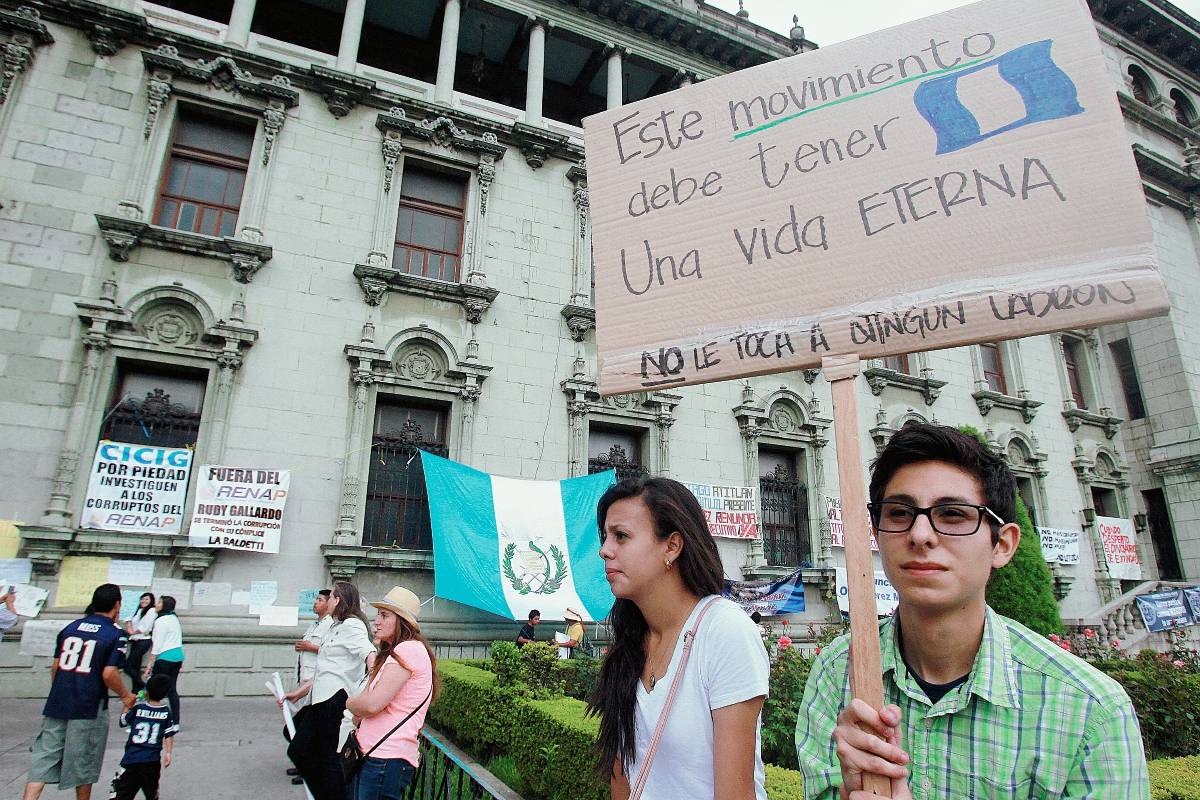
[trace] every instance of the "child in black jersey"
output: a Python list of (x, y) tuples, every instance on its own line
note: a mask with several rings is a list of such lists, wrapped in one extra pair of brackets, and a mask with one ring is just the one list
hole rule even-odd
[(173, 741), (176, 727), (172, 721), (170, 708), (165, 699), (170, 688), (170, 679), (165, 675), (156, 675), (147, 682), (145, 689), (146, 700), (138, 703), (121, 717), (120, 725), (131, 729), (118, 773), (112, 784), (111, 800), (133, 800), (140, 788), (147, 800), (157, 800), (161, 768), (170, 766)]

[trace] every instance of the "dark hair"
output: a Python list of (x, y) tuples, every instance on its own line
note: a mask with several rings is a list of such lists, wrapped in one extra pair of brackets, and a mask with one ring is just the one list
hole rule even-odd
[(175, 614), (176, 600), (173, 596), (163, 595), (159, 599), (162, 605), (162, 609), (159, 613), (159, 616), (171, 615)]
[[(588, 713), (601, 716), (599, 733), (596, 743), (597, 773), (603, 780), (610, 777), (618, 759), (627, 770), (635, 756), (637, 684), (646, 664), (645, 641), (649, 628), (641, 611), (632, 600), (617, 599), (610, 612), (611, 642), (594, 690), (588, 700)], [(601, 543), (606, 539), (605, 522), (610, 508), (618, 501), (637, 497), (645, 504), (653, 521), (656, 536), (661, 542), (677, 531), (683, 539), (684, 548), (673, 564), (688, 591), (698, 597), (721, 594), (724, 586), (724, 573), (719, 554), (698, 501), (682, 483), (666, 478), (639, 478), (621, 481), (607, 490), (598, 503), (597, 520)]]
[(354, 584), (344, 581), (336, 581), (332, 593), (339, 601), (332, 615), (337, 621), (344, 621), (351, 617), (355, 617), (362, 621), (364, 625), (368, 625), (368, 620), (361, 607), (361, 594)]
[(158, 674), (151, 677), (145, 684), (146, 695), (148, 699), (156, 702), (160, 701), (167, 696), (171, 685), (170, 678), (164, 674)]
[(153, 607), (156, 601), (155, 595), (150, 592), (145, 592), (140, 596), (139, 601), (139, 608), (142, 599), (149, 598), (150, 602), (146, 609)]
[[(874, 463), (869, 492), (871, 502), (880, 503), (891, 480), (902, 467), (915, 463), (937, 462), (955, 466), (971, 474), (979, 482), (983, 503), (1006, 522), (1014, 522), (1016, 517), (1016, 487), (1015, 480), (1006, 462), (976, 437), (951, 427), (927, 424), (911, 424), (895, 433)], [(993, 546), (999, 541), (999, 532), (994, 521), (987, 517)]]
[(529, 611), (528, 616), (528, 620), (531, 621), (536, 617), (541, 617), (541, 613), (538, 609), (534, 609)]
[(380, 609), (380, 613), (386, 610), (396, 616), (397, 624), (395, 630), (391, 637), (380, 641), (379, 647), (370, 676), (372, 681), (386, 662), (388, 657), (393, 657), (399, 664), (412, 673), (417, 672), (402, 661), (394, 652), (396, 647), (401, 643), (414, 640), (419, 641), (425, 648), (429, 657), (432, 673), (432, 694), (431, 703), (435, 700), (440, 692), (440, 678), (436, 669), (437, 659), (433, 649), (414, 624), (404, 617), (388, 609)]
[(751, 620), (756, 624), (760, 624), (762, 620), (761, 612), (755, 610), (750, 616)]
[(332, 589), (320, 589), (317, 594), (327, 599), (330, 597)]
[(99, 614), (106, 614), (110, 612), (121, 602), (122, 598), (120, 587), (111, 583), (105, 583), (95, 589), (90, 603), (85, 610), (86, 615)]

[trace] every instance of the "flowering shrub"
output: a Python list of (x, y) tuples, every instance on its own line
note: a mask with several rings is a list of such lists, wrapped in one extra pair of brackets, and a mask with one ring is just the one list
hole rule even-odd
[(795, 744), (795, 731), (797, 715), (813, 659), (806, 657), (797, 649), (790, 647), (780, 647), (776, 652), (771, 668), (769, 689), (770, 693), (763, 710), (761, 731), (762, 757), (765, 762), (795, 770), (799, 768)]
[(1096, 664), (1121, 683), (1132, 700), (1139, 720), (1147, 758), (1169, 758), (1200, 754), (1200, 681), (1184, 669), (1178, 667), (1170, 660), (1151, 650), (1143, 650), (1136, 658)]

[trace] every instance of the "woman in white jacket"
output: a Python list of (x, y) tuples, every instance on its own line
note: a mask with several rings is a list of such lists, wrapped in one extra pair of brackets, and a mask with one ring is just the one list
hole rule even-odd
[(130, 619), (126, 621), (125, 629), (129, 637), (128, 650), (125, 661), (125, 672), (131, 678), (132, 690), (135, 694), (143, 689), (145, 684), (142, 678), (142, 661), (151, 648), (152, 644), (151, 636), (154, 624), (157, 618), (156, 601), (154, 594), (147, 592), (141, 595), (138, 608)]
[(148, 679), (150, 675), (163, 674), (170, 680), (170, 687), (167, 695), (172, 713), (171, 728), (177, 731), (180, 721), (180, 703), (177, 687), (178, 676), (184, 660), (181, 624), (175, 612), (176, 602), (174, 597), (165, 595), (160, 597), (155, 605), (157, 613), (151, 636), (152, 644), (149, 661), (143, 670), (143, 678)]
[(367, 658), (376, 652), (362, 611), (359, 591), (352, 583), (339, 581), (335, 583), (328, 605), (329, 613), (335, 620), (318, 650), (314, 677), (284, 697), (292, 703), (311, 693), (311, 704), (292, 739), (287, 752), (315, 800), (342, 800), (346, 788), (336, 747), (347, 698), (355, 692), (368, 667)]

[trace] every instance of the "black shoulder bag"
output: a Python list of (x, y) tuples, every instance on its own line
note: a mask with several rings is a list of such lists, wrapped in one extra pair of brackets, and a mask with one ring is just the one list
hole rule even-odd
[(405, 724), (423, 707), (430, 701), (433, 689), (431, 685), (429, 692), (424, 700), (399, 723), (383, 737), (368, 751), (364, 754), (357, 737), (357, 730), (350, 732), (345, 743), (339, 753), (339, 761), (345, 782), (349, 784), (355, 777), (369, 756), (394, 733)]

